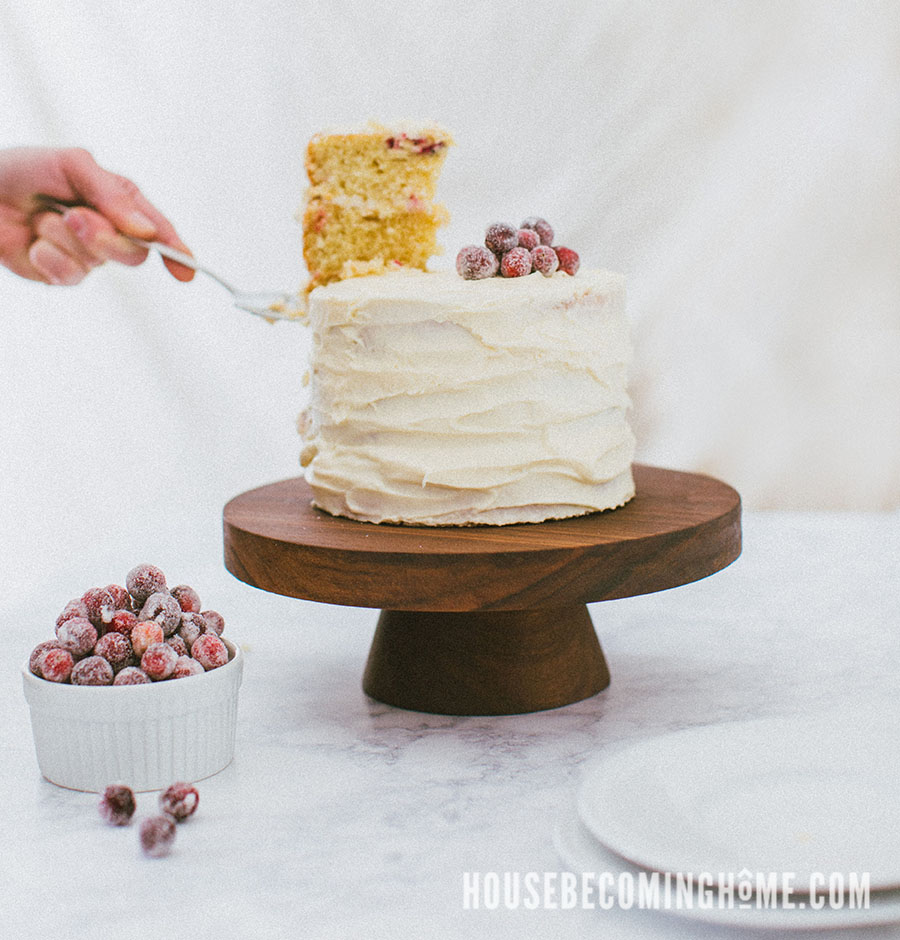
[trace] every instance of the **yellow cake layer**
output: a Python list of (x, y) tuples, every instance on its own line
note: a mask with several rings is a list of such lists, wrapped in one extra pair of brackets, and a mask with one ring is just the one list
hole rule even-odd
[(393, 265), (401, 265), (424, 269), (429, 258), (438, 252), (437, 229), (446, 217), (442, 207), (429, 204), (414, 211), (375, 215), (362, 211), (321, 200), (308, 203), (303, 219), (304, 234), (303, 239), (304, 257), (313, 287), (344, 277), (351, 273), (366, 273)]
[(306, 168), (309, 180), (317, 195), (356, 196), (367, 199), (406, 202), (410, 199), (429, 201), (434, 198), (438, 177), (450, 143), (449, 135), (438, 128), (405, 131), (372, 124), (371, 129), (361, 132), (326, 134), (318, 134), (311, 139), (307, 147)]
[(309, 143), (306, 156), (306, 169), (310, 184), (302, 214), (304, 259), (311, 278), (307, 290), (350, 276), (383, 271), (401, 265), (425, 270), (428, 259), (438, 252), (437, 229), (448, 221), (445, 207), (433, 201), (439, 174), (452, 139), (439, 127), (393, 127), (371, 124), (360, 130), (316, 134)]

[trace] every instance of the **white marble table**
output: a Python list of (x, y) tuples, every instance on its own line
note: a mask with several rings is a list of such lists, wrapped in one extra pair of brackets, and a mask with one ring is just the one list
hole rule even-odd
[[(255, 938), (583, 937), (650, 938), (760, 937), (760, 933), (694, 924), (665, 913), (631, 910), (463, 910), (463, 872), (559, 872), (552, 842), (553, 824), (571, 800), (585, 764), (608, 747), (677, 729), (768, 716), (806, 716), (827, 708), (894, 702), (900, 685), (900, 515), (749, 514), (744, 519), (745, 553), (734, 565), (707, 580), (656, 595), (590, 606), (613, 676), (609, 689), (590, 700), (556, 711), (507, 718), (450, 718), (398, 711), (365, 699), (359, 681), (377, 613), (368, 610), (336, 608), (265, 595), (234, 580), (214, 557), (182, 560), (209, 603), (227, 615), (231, 636), (247, 650), (235, 760), (224, 772), (199, 784), (200, 809), (180, 830), (171, 856), (149, 861), (139, 853), (135, 828), (109, 829), (96, 814), (96, 796), (67, 791), (41, 780), (37, 769), (18, 669), (30, 648), (46, 635), (68, 594), (6, 591), (0, 602), (7, 657), (0, 684), (3, 835), (0, 857), (0, 922), (5, 936), (20, 938)], [(829, 935), (900, 938), (900, 926)], [(151, 813), (156, 797), (142, 793), (137, 813)], [(78, 572), (91, 570), (90, 557), (77, 560)], [(123, 572), (139, 559), (122, 559)]]

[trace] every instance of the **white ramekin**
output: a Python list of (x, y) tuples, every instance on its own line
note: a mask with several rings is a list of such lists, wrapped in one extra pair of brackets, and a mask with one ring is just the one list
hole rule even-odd
[(41, 774), (56, 785), (82, 791), (101, 792), (110, 783), (122, 783), (137, 791), (161, 789), (176, 781), (193, 782), (216, 774), (231, 762), (234, 752), (238, 693), (243, 673), (243, 657), (239, 647), (226, 640), (231, 658), (226, 665), (201, 675), (140, 685), (95, 687), (53, 683), (32, 675), (26, 662), (23, 668), (24, 693), (29, 706), (37, 759)]

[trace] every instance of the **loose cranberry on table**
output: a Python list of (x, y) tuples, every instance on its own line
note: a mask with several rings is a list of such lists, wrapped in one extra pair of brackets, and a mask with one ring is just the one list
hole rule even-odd
[(100, 801), (99, 806), (100, 815), (111, 825), (122, 826), (129, 824), (135, 811), (136, 805), (134, 793), (130, 788), (124, 785), (116, 784), (106, 787)]
[(174, 841), (176, 833), (176, 824), (169, 816), (160, 815), (145, 819), (141, 822), (139, 833), (140, 843), (143, 851), (147, 856), (155, 858), (162, 857), (168, 854)]
[(160, 808), (164, 814), (172, 817), (176, 822), (180, 822), (188, 818), (196, 811), (199, 800), (198, 791), (190, 783), (178, 782), (173, 784), (160, 794), (159, 801)]

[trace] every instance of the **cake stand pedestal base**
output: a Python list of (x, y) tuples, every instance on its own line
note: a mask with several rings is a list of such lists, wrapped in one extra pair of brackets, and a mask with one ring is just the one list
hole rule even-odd
[(312, 491), (302, 478), (283, 480), (238, 495), (224, 509), (225, 565), (238, 579), (265, 591), (326, 603), (382, 610), (363, 677), (363, 690), (382, 702), (418, 711), (457, 715), (522, 713), (562, 706), (590, 697), (608, 686), (609, 674), (586, 604), (664, 590), (709, 576), (735, 561), (741, 549), (740, 498), (735, 490), (712, 477), (635, 464), (636, 495), (624, 508), (538, 524), (444, 528), (371, 524), (328, 515), (312, 507)]
[(363, 689), (368, 695), (387, 704), (417, 711), (459, 715), (489, 715), (516, 714), (553, 708), (588, 698), (606, 688), (611, 677), (586, 604), (539, 610), (472, 612), (381, 611), (363, 677)]

